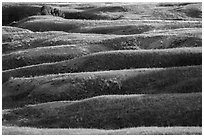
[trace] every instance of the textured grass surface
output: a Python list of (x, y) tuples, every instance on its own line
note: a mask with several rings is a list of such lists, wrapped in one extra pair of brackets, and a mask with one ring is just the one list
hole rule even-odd
[[(2, 34), (5, 34), (7, 36), (6, 34), (10, 34), (10, 36), (13, 32), (15, 35), (15, 33), (19, 34), (24, 33), (33, 33), (33, 32), (29, 30), (16, 27), (6, 26), (2, 26)], [(6, 42), (6, 39), (4, 39), (4, 36), (2, 40), (4, 41), (5, 40)]]
[(180, 28), (182, 29), (164, 30), (156, 30), (145, 33), (146, 34), (134, 35), (122, 36), (110, 39), (104, 40), (101, 43), (101, 44), (106, 46), (107, 47), (111, 47), (111, 48), (120, 50), (123, 49), (163, 49), (181, 47), (198, 47), (202, 46), (202, 33), (200, 28)]
[(158, 31), (150, 32), (146, 34), (134, 35), (127, 35), (129, 36), (121, 35), (108, 35), (86, 34), (73, 34), (61, 32), (49, 32), (35, 33), (27, 32), (27, 30), (22, 29), (13, 27), (9, 27), (3, 26), (3, 54), (2, 60), (3, 66), (3, 70), (12, 69), (20, 67), (38, 64), (54, 62), (66, 60), (85, 55), (92, 53), (103, 51), (118, 50), (125, 50), (153, 49), (160, 49), (182, 47), (202, 47), (202, 39), (201, 37), (202, 33), (200, 28), (195, 29), (189, 28), (172, 30), (164, 31)]
[(201, 135), (202, 133), (202, 127), (144, 127), (130, 128), (115, 130), (109, 130), (89, 129), (46, 129), (48, 128), (43, 129), (26, 127), (8, 127), (4, 126), (3, 125), (2, 130), (3, 135)]
[[(2, 24), (11, 26), (2, 26), (2, 79), (2, 108), (3, 134), (49, 134), (106, 134), (125, 135), (129, 134), (166, 135), (178, 134), (176, 135), (202, 134), (202, 11), (202, 3), (115, 3), (108, 2), (104, 3), (2, 3)], [(40, 7), (45, 4), (57, 8), (65, 12), (66, 19), (54, 16), (39, 16)]]
[[(117, 37), (114, 35), (104, 35), (88, 34), (72, 33), (68, 33), (57, 31), (44, 32), (28, 33), (20, 33), (21, 32), (20, 30), (19, 33), (10, 33), (9, 34), (5, 32), (5, 31), (9, 29), (13, 30), (10, 32), (14, 32), (19, 30), (15, 28), (17, 27), (11, 27), (3, 26), (2, 29), (3, 29), (2, 46), (3, 53), (6, 54), (12, 53), (18, 51), (40, 47), (45, 47), (63, 45), (86, 45), (89, 47), (85, 47), (91, 51), (96, 51), (101, 48), (101, 49), (106, 48), (96, 44), (99, 43), (103, 40), (111, 39)], [(26, 29), (22, 29), (22, 31), (28, 31)]]
[[(104, 20), (84, 20), (64, 19), (59, 17), (47, 16), (32, 16), (18, 22), (15, 26), (22, 28), (25, 28), (34, 31), (56, 31), (75, 32), (79, 33), (82, 32), (89, 33), (108, 34), (106, 33), (114, 34), (118, 34), (118, 29), (120, 29), (120, 32), (123, 34), (122, 30), (126, 31), (128, 26), (130, 26), (131, 27), (127, 29), (130, 30), (137, 27), (138, 31), (134, 32), (134, 34), (142, 33), (151, 30), (158, 29), (167, 29), (186, 28), (190, 28), (194, 27), (197, 28), (201, 28), (202, 24), (201, 21), (191, 21), (190, 23), (187, 21), (177, 21), (179, 22), (173, 21), (167, 21), (169, 22), (161, 21), (155, 21), (127, 20), (118, 20), (114, 21)], [(104, 27), (108, 27), (110, 29), (106, 29), (106, 32), (104, 32)], [(123, 33), (127, 35), (127, 32)], [(112, 29), (112, 31), (109, 30)]]
[(126, 50), (112, 51), (96, 53), (85, 56), (70, 60), (54, 63), (50, 63), (30, 66), (14, 69), (3, 71), (2, 76), (3, 78), (3, 82), (7, 81), (11, 77), (21, 77), (36, 76), (41, 75), (52, 74), (76, 72), (96, 71), (109, 70), (117, 70), (121, 69), (140, 68), (163, 67), (187, 66), (190, 65), (202, 65), (202, 50), (199, 46), (199, 48), (177, 48), (173, 49), (153, 50)]
[(65, 100), (78, 100), (92, 97), (100, 95), (109, 95), (118, 94), (122, 95), (129, 94), (149, 94), (172, 93), (194, 93), (202, 91), (202, 71), (201, 66), (191, 66), (187, 67), (167, 68), (144, 69), (128, 70), (121, 70), (100, 72), (96, 72), (68, 74), (62, 74), (29, 78), (21, 78), (13, 79), (3, 84), (3, 107), (5, 108), (14, 107), (43, 102), (47, 102)]
[(81, 45), (57, 45), (59, 46), (46, 47), (31, 49), (25, 51), (17, 52), (9, 54), (3, 56), (2, 62), (3, 66), (2, 70), (12, 69), (20, 67), (38, 64), (44, 63), (55, 62), (72, 59), (78, 57), (88, 54), (91, 52), (85, 46)]
[(117, 2), (111, 3), (82, 3), (84, 4), (76, 3), (66, 3), (62, 4), (56, 3), (5, 3), (5, 1), (2, 5), (2, 12), (4, 17), (2, 21), (3, 21), (3, 25), (7, 25), (13, 21), (18, 21), (22, 19), (32, 15), (36, 15), (40, 13), (40, 8), (45, 4), (55, 7), (65, 12), (65, 18), (70, 19), (76, 19), (99, 20), (109, 20), (132, 19), (136, 20), (141, 19), (151, 19), (155, 20), (159, 19), (166, 20), (200, 20), (202, 16), (201, 17), (202, 12), (201, 3), (189, 3), (181, 4), (169, 3), (168, 5), (164, 3), (115, 3)]
[[(48, 106), (43, 107), (42, 105), (27, 106), (25, 107), (7, 111), (3, 116), (3, 124), (9, 124), (19, 126), (27, 126), (43, 128), (92, 128), (115, 129), (132, 127), (145, 126), (202, 126), (202, 93), (190, 93), (180, 94), (176, 94), (170, 94), (148, 95), (117, 95), (101, 96), (83, 100), (73, 102), (66, 105), (65, 106), (66, 102), (61, 102), (62, 106), (59, 103), (57, 107), (52, 108), (51, 104), (48, 110)], [(53, 111), (55, 113), (49, 113)]]

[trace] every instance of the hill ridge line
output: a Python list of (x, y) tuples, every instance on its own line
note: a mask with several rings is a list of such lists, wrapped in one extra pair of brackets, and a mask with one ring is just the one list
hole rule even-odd
[(68, 60), (60, 61), (56, 62), (52, 62), (44, 63), (33, 65), (25, 66), (12, 69), (10, 69), (2, 71), (3, 72), (8, 72), (21, 69), (24, 68), (28, 68), (40, 66), (49, 65), (59, 64), (69, 62), (77, 59), (84, 58), (96, 55), (100, 55), (106, 53), (112, 53), (110, 54), (115, 53), (137, 53), (148, 52), (146, 53), (155, 52), (168, 52), (173, 51), (178, 52), (178, 49), (182, 51), (194, 49), (198, 51), (196, 52), (202, 52), (202, 47), (184, 47), (186, 48), (181, 47), (183, 48), (178, 48), (162, 49), (150, 49), (144, 50), (146, 49), (136, 50), (119, 50), (109, 51), (105, 51), (93, 53), (79, 57), (80, 58), (75, 58)]

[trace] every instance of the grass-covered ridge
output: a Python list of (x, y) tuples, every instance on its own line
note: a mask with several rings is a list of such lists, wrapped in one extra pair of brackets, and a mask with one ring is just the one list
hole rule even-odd
[[(55, 62), (72, 59), (77, 57), (85, 55), (90, 53), (91, 51), (87, 50), (89, 49), (82, 45), (57, 45), (59, 46), (40, 47), (32, 49), (25, 50), (20, 52), (16, 52), (9, 54), (3, 55), (2, 60), (3, 68), (1, 69), (5, 70), (12, 69), (20, 67), (38, 64), (53, 62)], [(100, 51), (103, 50), (99, 48), (98, 50)]]
[[(116, 37), (115, 35), (111, 35), (89, 34), (71, 33), (67, 33), (59, 31), (40, 32), (28, 33), (9, 33), (9, 34), (4, 31), (3, 31), (2, 36), (2, 50), (3, 54), (9, 54), (18, 51), (22, 51), (27, 49), (31, 49), (39, 47), (45, 47), (63, 45), (78, 45), (97, 46), (94, 48), (89, 48), (89, 50), (97, 50), (97, 48), (104, 48), (101, 46), (97, 45), (97, 43), (99, 43), (103, 40), (111, 39)], [(10, 32), (16, 31), (16, 27), (11, 27), (3, 26), (3, 30), (5, 30), (9, 28), (13, 31)], [(22, 29), (22, 31), (27, 31), (26, 29)]]
[[(195, 29), (189, 28), (160, 31), (159, 30), (150, 32), (145, 34), (123, 35), (110, 35), (90, 34), (68, 33), (56, 31), (54, 32), (48, 32), (26, 33), (20, 33), (21, 31), (24, 32), (24, 29), (20, 30), (19, 33), (15, 33), (17, 29), (14, 27), (7, 27), (3, 26), (3, 55), (2, 60), (3, 66), (3, 70), (12, 69), (20, 67), (38, 64), (44, 63), (48, 63), (66, 60), (85, 55), (97, 52), (115, 50), (125, 50), (155, 49), (160, 49), (182, 47), (202, 47), (202, 39), (201, 37), (202, 33), (199, 28)], [(13, 33), (6, 33), (5, 31), (10, 31)], [(23, 41), (20, 39), (24, 39)]]
[(63, 74), (43, 76), (31, 78), (18, 78), (12, 79), (2, 85), (4, 90), (2, 94), (3, 98), (3, 107), (5, 108), (21, 106), (28, 104), (65, 100), (78, 100), (92, 97), (100, 95), (109, 95), (118, 94), (122, 95), (129, 94), (152, 94), (175, 93), (191, 93), (202, 92), (202, 66), (184, 66), (186, 67), (165, 68), (143, 69), (124, 70), (108, 71), (96, 72), (74, 73)]
[(64, 61), (53, 63), (47, 63), (38, 65), (28, 66), (20, 68), (3, 71), (2, 75), (3, 79), (3, 83), (11, 77), (21, 77), (36, 76), (50, 74), (67, 73), (92, 71), (113, 70), (126, 69), (135, 68), (168, 67), (184, 66), (195, 65), (202, 65), (202, 48), (198, 47), (192, 48), (177, 48), (173, 49), (151, 50), (121, 50), (115, 51), (99, 52), (66, 61)]
[[(15, 35), (15, 33), (19, 34), (24, 33), (31, 33), (33, 32), (27, 29), (24, 29), (16, 27), (6, 26), (2, 26), (2, 34), (10, 34), (14, 33)], [(2, 40), (5, 41), (4, 37)]]
[(54, 128), (93, 128), (114, 129), (125, 128), (129, 127), (150, 126), (202, 126), (202, 93), (193, 93), (188, 94), (186, 93), (184, 94), (171, 94), (149, 95), (117, 95), (101, 96), (83, 100), (77, 101), (70, 104), (70, 101), (66, 106), (62, 101), (62, 107), (59, 103), (58, 106), (53, 108), (55, 113), (50, 113), (50, 111), (53, 111), (51, 105), (48, 110), (47, 107), (43, 107), (38, 105), (28, 106), (21, 108), (8, 111), (7, 113), (3, 115), (3, 122), (8, 123), (19, 126), (23, 126)]
[[(130, 31), (132, 27), (136, 31), (131, 34), (137, 34), (144, 33), (144, 32), (156, 29), (167, 29), (186, 28), (190, 28), (194, 27), (197, 28), (201, 28), (202, 24), (201, 21), (190, 21), (190, 23), (187, 21), (159, 21), (155, 20), (151, 21), (145, 20), (118, 20), (114, 21), (106, 20), (84, 20), (64, 19), (59, 17), (47, 16), (32, 16), (25, 19), (19, 21), (15, 26), (18, 27), (28, 29), (34, 31), (59, 31), (83, 33), (87, 33), (108, 34), (127, 34), (123, 32)], [(105, 30), (104, 31), (104, 27), (109, 28)], [(119, 28), (120, 29), (120, 33), (118, 33)]]
[[(202, 2), (145, 2), (137, 3), (107, 2), (37, 2), (2, 2), (2, 9), (2, 130), (2, 134), (7, 135), (25, 134), (32, 135), (103, 135), (202, 135)], [(48, 15), (41, 15), (41, 6), (47, 7), (42, 13), (51, 13)], [(65, 15), (59, 17), (60, 13)]]
[(40, 15), (40, 8), (45, 4), (61, 10), (65, 13), (65, 19), (75, 19), (98, 20), (121, 20), (126, 19), (141, 20), (159, 20), (157, 19), (166, 20), (201, 20), (202, 10), (202, 3), (184, 3), (186, 4), (180, 3), (114, 3), (84, 3), (83, 4), (77, 3), (67, 3), (63, 4), (51, 3), (13, 3), (8, 3), (4, 2), (2, 5), (2, 12), (4, 17), (2, 21), (3, 25), (12, 24), (13, 21), (18, 21), (24, 18), (34, 15)]

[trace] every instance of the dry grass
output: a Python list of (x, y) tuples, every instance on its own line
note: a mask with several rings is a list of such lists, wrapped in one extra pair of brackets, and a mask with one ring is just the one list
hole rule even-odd
[[(2, 26), (2, 61), (3, 65), (2, 80), (2, 112), (3, 134), (70, 134), (113, 134), (117, 135), (138, 134), (164, 135), (181, 134), (202, 134), (202, 3), (114, 3), (108, 2), (104, 3), (2, 3), (2, 25), (9, 25), (17, 27)], [(40, 7), (45, 4), (57, 8), (65, 12), (65, 18), (53, 16), (39, 16)]]
[(82, 3), (84, 4), (74, 3), (70, 4), (70, 3), (59, 4), (55, 3), (3, 3), (3, 7), (2, 10), (4, 18), (3, 19), (3, 25), (7, 25), (13, 21), (18, 21), (22, 19), (32, 15), (36, 15), (40, 13), (40, 7), (45, 4), (51, 5), (51, 6), (59, 9), (65, 12), (65, 18), (70, 19), (76, 19), (99, 20), (117, 20), (126, 19), (139, 20), (143, 19), (150, 20), (156, 20), (160, 19), (165, 20), (201, 20), (202, 9), (201, 8), (202, 3), (187, 3), (183, 4), (167, 3), (169, 4), (163, 3)]
[[(91, 33), (106, 33), (104, 34), (108, 33), (110, 28), (111, 28), (115, 31), (115, 26), (117, 28), (116, 31), (109, 32), (111, 33), (109, 34), (117, 34), (119, 28), (125, 31), (128, 28), (124, 26), (131, 26), (132, 28), (144, 26), (144, 31), (141, 30), (140, 33), (146, 32), (145, 31), (145, 30), (149, 30), (148, 27), (154, 29), (167, 29), (186, 28), (190, 28), (194, 27), (197, 28), (201, 28), (202, 24), (201, 21), (191, 21), (190, 23), (185, 21), (167, 21), (169, 22), (161, 21), (151, 21), (145, 20), (147, 21), (135, 20), (117, 20), (113, 21), (107, 20), (84, 20), (64, 19), (59, 17), (47, 16), (33, 16), (20, 21), (16, 24), (17, 27), (24, 28), (34, 31), (57, 31), (74, 32), (81, 33), (79, 32)], [(103, 27), (108, 27), (107, 31), (105, 32), (104, 32)], [(138, 31), (135, 32), (138, 33)]]
[[(117, 37), (118, 36), (112, 35), (108, 35), (86, 34), (72, 33), (68, 33), (57, 31), (53, 31), (49, 32), (45, 32), (27, 33), (10, 33), (8, 34), (3, 32), (2, 52), (5, 54), (7, 54), (18, 51), (40, 47), (45, 47), (63, 45), (68, 45), (72, 44), (77, 45), (87, 45), (89, 50), (92, 51), (96, 50), (96, 51), (101, 48), (105, 48), (100, 45), (94, 44), (103, 41), (101, 40), (109, 39)], [(13, 27), (8, 27), (10, 28), (14, 31), (15, 31), (15, 28)], [(6, 29), (9, 28), (7, 27), (2, 27)]]
[(4, 55), (3, 54), (2, 61), (3, 66), (2, 69), (5, 70), (12, 69), (20, 67), (38, 64), (44, 63), (55, 62), (72, 59), (83, 55), (89, 54), (91, 52), (85, 46), (81, 45), (57, 45), (59, 46), (40, 47), (33, 49), (29, 49), (24, 51), (18, 52), (14, 52), (10, 54)]
[(156, 30), (145, 33), (147, 34), (134, 35), (122, 36), (102, 41), (101, 44), (107, 47), (110, 47), (116, 50), (127, 49), (163, 49), (181, 47), (201, 47), (202, 45), (202, 33), (200, 28), (180, 28), (182, 29), (166, 30)]
[(151, 94), (174, 93), (194, 93), (202, 91), (202, 66), (186, 66), (185, 67), (167, 68), (141, 69), (108, 71), (100, 72), (73, 73), (43, 76), (31, 78), (18, 78), (12, 79), (7, 82), (3, 84), (3, 107), (5, 108), (21, 106), (28, 104), (33, 104), (39, 102), (45, 102), (65, 100), (78, 100), (92, 97), (100, 95), (108, 95), (119, 94), (123, 95), (128, 94)]
[[(48, 112), (42, 107), (37, 108), (40, 105), (30, 106), (26, 106), (22, 108), (14, 109), (9, 111), (3, 115), (3, 124), (9, 124), (19, 126), (28, 126), (42, 128), (92, 128), (115, 129), (132, 127), (149, 126), (202, 126), (202, 93), (190, 93), (180, 94), (175, 94), (143, 95), (115, 95), (101, 96), (83, 100), (77, 101), (70, 104), (70, 101), (66, 106), (63, 101), (63, 106), (54, 107), (53, 109), (51, 106)], [(55, 113), (50, 113), (49, 111), (55, 111)]]
[(94, 71), (111, 70), (115, 70), (135, 68), (168, 67), (182, 66), (195, 65), (202, 65), (202, 48), (194, 48), (177, 48), (173, 49), (151, 50), (121, 50), (115, 51), (101, 52), (95, 53), (77, 58), (71, 60), (58, 62), (54, 63), (48, 63), (37, 65), (30, 66), (14, 69), (3, 71), (2, 75), (3, 79), (3, 82), (7, 81), (11, 77), (23, 77), (36, 76), (49, 74), (68, 73), (79, 72)]
[(160, 49), (182, 47), (202, 47), (202, 33), (200, 28), (195, 29), (189, 28), (172, 30), (160, 31), (154, 31), (144, 34), (136, 35), (108, 35), (88, 34), (84, 34), (57, 32), (46, 32), (36, 33), (26, 32), (29, 30), (19, 29), (12, 27), (7, 27), (3, 26), (3, 53), (7, 53), (2, 56), (3, 70), (12, 69), (20, 67), (38, 64), (54, 62), (66, 60), (85, 55), (92, 53), (103, 51), (117, 50), (148, 49)]

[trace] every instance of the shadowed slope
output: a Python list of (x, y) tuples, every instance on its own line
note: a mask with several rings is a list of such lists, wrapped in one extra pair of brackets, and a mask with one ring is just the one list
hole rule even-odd
[(126, 49), (163, 49), (181, 47), (201, 47), (202, 45), (202, 30), (199, 28), (179, 28), (181, 29), (163, 30), (157, 30), (146, 32), (145, 34), (133, 35), (123, 36), (119, 36), (115, 38), (103, 40), (101, 43), (103, 45), (107, 47), (110, 47), (117, 50)]
[(20, 78), (12, 79), (7, 82), (3, 84), (3, 94), (2, 92), (3, 100), (3, 107), (6, 108), (20, 106), (27, 104), (31, 104), (39, 102), (47, 102), (59, 100), (77, 100), (96, 96), (100, 95), (125, 94), (149, 94), (172, 93), (183, 93), (202, 92), (202, 66), (189, 66), (187, 67), (163, 68), (141, 69), (108, 71), (100, 72), (71, 73), (65, 74), (52, 75), (36, 77), (32, 78)]
[(59, 62), (55, 63), (50, 63), (30, 66), (9, 70), (3, 71), (2, 75), (3, 79), (3, 82), (7, 81), (11, 77), (23, 77), (51, 74), (78, 72), (94, 71), (107, 70), (117, 70), (121, 69), (140, 68), (163, 67), (185, 66), (192, 65), (202, 65), (202, 48), (176, 48), (174, 49), (151, 50), (124, 50), (114, 51), (102, 52), (96, 53), (66, 61)]
[(30, 16), (37, 15), (38, 12), (40, 12), (40, 6), (36, 4), (27, 4), (29, 3), (25, 4), (11, 3), (3, 2), (2, 5), (2, 24), (4, 25), (8, 25), (14, 21), (16, 21), (16, 22), (22, 19)]
[(197, 93), (189, 94), (171, 94), (149, 95), (117, 95), (101, 96), (88, 99), (82, 100), (65, 105), (54, 108), (55, 113), (51, 113), (42, 107), (38, 108), (38, 105), (32, 106), (28, 106), (21, 108), (7, 111), (3, 116), (3, 122), (6, 124), (13, 124), (19, 126), (27, 126), (45, 128), (93, 128), (114, 129), (131, 127), (146, 126), (202, 126), (202, 93)]
[[(45, 63), (54, 62), (72, 59), (77, 57), (91, 53), (91, 51), (89, 51), (89, 48), (82, 45), (56, 45), (58, 46), (40, 47), (32, 49), (24, 50), (25, 51), (14, 52), (10, 54), (3, 55), (2, 63), (3, 65), (2, 69), (5, 70), (12, 69), (20, 67), (38, 64)], [(102, 50), (103, 52), (103, 48), (98, 47), (99, 52), (100, 51)], [(95, 47), (96, 49), (98, 48), (96, 47)]]
[[(88, 34), (81, 34), (73, 33), (73, 34), (62, 32), (52, 32), (30, 33), (22, 33), (20, 28), (8, 27), (3, 27), (3, 30), (11, 31), (12, 33), (7, 34), (6, 32), (3, 32), (3, 54), (2, 60), (3, 66), (3, 70), (12, 69), (20, 67), (38, 64), (54, 62), (66, 60), (96, 52), (105, 51), (117, 50), (121, 50), (128, 49), (126, 50), (139, 49), (158, 49), (182, 47), (202, 47), (202, 32), (200, 28), (194, 29), (190, 28), (170, 30), (160, 31), (159, 30), (150, 32), (145, 34), (125, 35), (110, 35)], [(20, 29), (20, 33), (14, 33), (16, 29)], [(25, 30), (22, 28), (22, 32)], [(23, 41), (20, 39), (24, 39)]]

